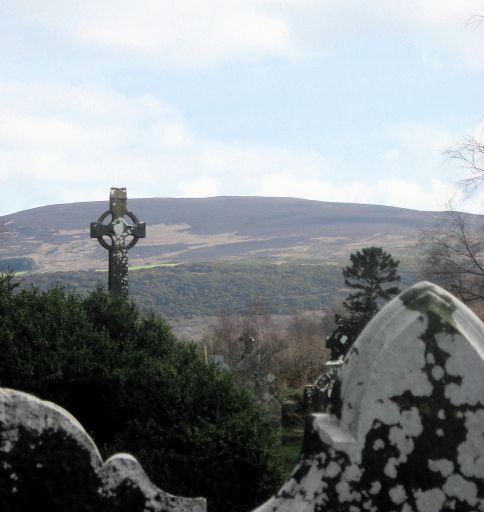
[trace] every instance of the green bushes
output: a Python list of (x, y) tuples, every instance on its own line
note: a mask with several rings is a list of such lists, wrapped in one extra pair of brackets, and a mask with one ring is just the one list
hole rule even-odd
[(164, 490), (181, 495), (202, 495), (208, 498), (210, 511), (246, 511), (259, 504), (277, 489), (280, 482), (280, 470), (277, 452), (277, 428), (254, 403), (246, 391), (236, 385), (231, 375), (203, 362), (194, 347), (177, 343), (166, 323), (154, 315), (142, 316), (132, 303), (115, 299), (98, 288), (84, 297), (70, 293), (59, 287), (43, 292), (33, 288), (17, 290), (12, 275), (0, 276), (0, 385), (26, 391), (60, 404), (76, 416), (95, 440), (105, 457), (117, 451), (128, 451), (138, 458), (154, 482)]

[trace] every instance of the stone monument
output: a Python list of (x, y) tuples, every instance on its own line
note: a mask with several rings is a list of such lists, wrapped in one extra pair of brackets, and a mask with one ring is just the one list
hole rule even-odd
[(16, 390), (0, 388), (0, 509), (4, 512), (29, 512), (34, 511), (67, 512), (206, 512), (206, 500), (202, 498), (183, 498), (174, 496), (159, 489), (151, 482), (136, 459), (127, 454), (115, 454), (104, 463), (95, 444), (82, 427), (69, 413), (60, 407)]
[(484, 325), (468, 308), (444, 290), (430, 283), (422, 282), (405, 291), (383, 308), (364, 329), (345, 358), (326, 413), (313, 414), (308, 417), (301, 457), (289, 480), (272, 499), (258, 508), (255, 512), (360, 512), (432, 512), (447, 511), (484, 512)]
[[(137, 218), (132, 212), (127, 210), (127, 194), (125, 188), (110, 188), (110, 208), (99, 217), (98, 221), (91, 223), (91, 238), (97, 238), (100, 244), (109, 251), (109, 266), (108, 289), (115, 296), (128, 296), (128, 251), (137, 243), (138, 239), (146, 237), (146, 226), (144, 222), (139, 222)], [(104, 222), (111, 217), (108, 223)]]
[(282, 418), (282, 406), (276, 376), (272, 372), (261, 360), (261, 356), (258, 350), (254, 351), (255, 338), (245, 335), (238, 339), (244, 343), (244, 353), (241, 360), (234, 368), (234, 374), (238, 383), (250, 390), (256, 402), (264, 406), (268, 412), (276, 421), (280, 422)]

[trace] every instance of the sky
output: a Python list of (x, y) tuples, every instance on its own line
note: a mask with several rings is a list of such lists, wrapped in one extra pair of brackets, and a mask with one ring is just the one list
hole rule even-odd
[(109, 187), (127, 187), (128, 197), (205, 197), (221, 195), (275, 196), (389, 205), (424, 210), (446, 210), (450, 198), (465, 211), (484, 214), (484, 193), (465, 196), (453, 186), (465, 172), (444, 153), (469, 136), (484, 140), (484, 24), (478, 17), (484, 14), (484, 0), (136, 0), (0, 0), (0, 215), (48, 204), (109, 199)]

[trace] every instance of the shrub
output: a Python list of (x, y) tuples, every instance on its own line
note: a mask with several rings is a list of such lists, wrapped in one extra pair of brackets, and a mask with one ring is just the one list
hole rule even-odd
[(261, 503), (276, 490), (280, 482), (280, 470), (277, 452), (278, 429), (253, 401), (248, 392), (237, 386), (230, 374), (203, 362), (194, 346), (178, 344), (168, 325), (153, 314), (141, 315), (133, 303), (114, 297), (98, 288), (85, 297), (70, 293), (58, 286), (44, 292), (34, 288), (18, 290), (11, 273), (0, 277), (0, 385), (26, 391), (59, 404), (75, 415), (95, 440), (105, 457), (117, 451), (128, 451), (136, 456), (152, 479), (160, 488), (179, 495), (208, 497), (210, 511), (246, 511)]

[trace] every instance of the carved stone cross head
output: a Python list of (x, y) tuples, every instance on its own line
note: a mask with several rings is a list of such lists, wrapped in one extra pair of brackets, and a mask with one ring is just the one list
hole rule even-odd
[[(127, 197), (126, 188), (114, 188), (110, 189), (110, 209), (104, 212), (97, 221), (91, 223), (91, 238), (97, 238), (100, 244), (109, 251), (109, 290), (116, 295), (127, 295), (128, 289), (128, 262), (127, 251), (137, 243), (139, 239), (146, 237), (146, 226), (144, 222), (139, 222), (136, 216), (127, 209)], [(109, 222), (105, 221), (110, 217)]]
[[(122, 246), (127, 250), (133, 247), (137, 243), (138, 239), (146, 237), (146, 225), (144, 222), (140, 223), (137, 218), (131, 211), (127, 210), (127, 197), (126, 188), (116, 188), (112, 187), (110, 191), (110, 209), (106, 211), (99, 217), (98, 221), (91, 223), (91, 238), (97, 238), (102, 246), (108, 250), (112, 250), (116, 246)], [(105, 221), (111, 215), (111, 221), (106, 224)], [(106, 242), (106, 237), (111, 238), (111, 243)], [(129, 243), (126, 243), (128, 237), (133, 236)], [(129, 223), (126, 218), (130, 221)]]

